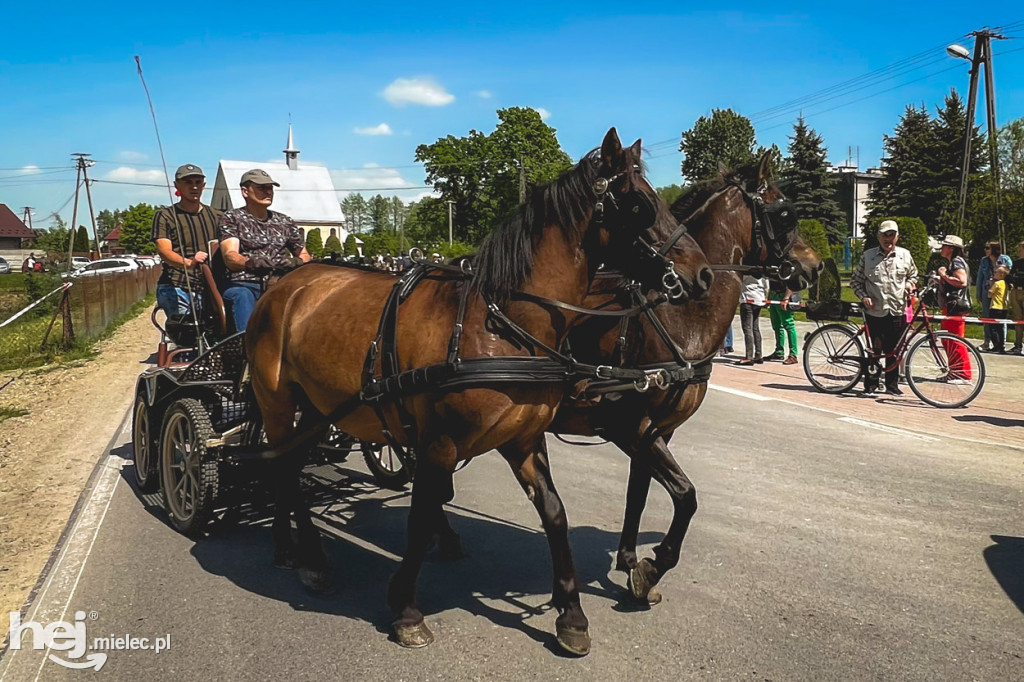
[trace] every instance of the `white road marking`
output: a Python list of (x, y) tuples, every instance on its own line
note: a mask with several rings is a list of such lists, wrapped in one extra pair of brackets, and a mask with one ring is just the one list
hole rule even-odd
[(709, 382), (708, 387), (712, 389), (734, 395), (758, 401), (771, 401), (775, 398), (768, 397), (731, 388), (717, 385)]
[(875, 423), (851, 417), (841, 417), (837, 420), (860, 426), (866, 427), (892, 434), (927, 441), (938, 441), (938, 438), (906, 430), (898, 428)]

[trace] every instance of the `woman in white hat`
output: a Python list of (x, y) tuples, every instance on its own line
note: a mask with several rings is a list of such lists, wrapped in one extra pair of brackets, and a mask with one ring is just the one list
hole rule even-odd
[[(964, 254), (964, 245), (962, 239), (955, 235), (947, 235), (941, 244), (941, 255), (950, 261), (949, 267), (939, 267), (936, 272), (940, 278), (940, 302), (947, 317), (941, 324), (941, 328), (963, 337), (965, 329), (964, 311), (950, 310), (949, 303), (955, 299), (960, 290), (969, 287), (970, 280), (969, 269)], [(951, 368), (958, 374), (954, 379), (971, 379), (972, 369), (965, 349), (958, 344), (945, 344)]]

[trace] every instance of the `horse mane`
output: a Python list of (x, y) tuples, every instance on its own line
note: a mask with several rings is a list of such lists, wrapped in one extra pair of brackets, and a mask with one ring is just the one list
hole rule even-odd
[(681, 224), (692, 217), (710, 198), (723, 189), (730, 185), (735, 185), (751, 192), (755, 188), (750, 186), (757, 182), (759, 163), (757, 159), (732, 169), (723, 168), (714, 177), (694, 184), (684, 190), (680, 197), (675, 200), (670, 208), (671, 213)]
[(596, 199), (593, 187), (600, 165), (600, 149), (594, 149), (583, 157), (575, 166), (547, 185), (535, 188), (527, 201), (512, 212), (481, 243), (474, 260), (473, 286), (485, 297), (500, 304), (506, 303), (511, 293), (520, 289), (532, 272), (533, 260), (533, 239), (546, 225), (557, 224), (569, 240), (580, 241), (585, 230), (584, 221), (592, 210)]

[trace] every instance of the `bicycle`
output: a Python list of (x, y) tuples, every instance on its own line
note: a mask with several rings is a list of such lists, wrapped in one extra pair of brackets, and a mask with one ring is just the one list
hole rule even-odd
[(816, 389), (825, 393), (840, 394), (854, 387), (865, 373), (877, 383), (883, 373), (898, 367), (912, 392), (925, 403), (940, 408), (958, 408), (970, 403), (982, 391), (986, 373), (984, 361), (976, 347), (962, 337), (947, 331), (934, 330), (930, 322), (932, 317), (924, 303), (925, 297), (937, 291), (937, 279), (932, 275), (917, 301), (911, 299), (913, 314), (893, 352), (887, 354), (866, 350), (871, 348), (866, 322), (859, 326), (846, 322), (821, 324), (822, 319), (846, 318), (862, 313), (859, 303), (837, 302), (822, 304), (815, 310), (809, 308), (806, 315), (820, 325), (804, 339), (803, 366), (806, 376)]

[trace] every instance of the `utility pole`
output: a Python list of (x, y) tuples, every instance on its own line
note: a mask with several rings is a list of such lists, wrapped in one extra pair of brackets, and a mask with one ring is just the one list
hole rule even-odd
[[(987, 30), (981, 30), (970, 33), (975, 37), (974, 54), (970, 59), (971, 63), (966, 126), (964, 136), (964, 147), (961, 168), (960, 192), (956, 232), (959, 236), (963, 230), (970, 165), (970, 157), (975, 118), (979, 71), (985, 67), (986, 120), (988, 139), (990, 167), (994, 184), (995, 200), (995, 217), (999, 241), (1005, 250), (1005, 241), (1002, 215), (1001, 194), (995, 111), (995, 99), (991, 43), (992, 39), (1006, 39), (1001, 34)], [(968, 59), (969, 52), (960, 45), (951, 45), (946, 48), (948, 54), (957, 58)]]
[(102, 257), (101, 245), (98, 237), (96, 221), (91, 198), (90, 181), (87, 176), (87, 167), (93, 164), (91, 161), (86, 161), (82, 168), (83, 183), (85, 187), (87, 198), (94, 241), (96, 247), (97, 257)]
[(77, 218), (81, 180), (86, 158), (90, 154), (78, 153), (71, 154), (76, 162), (76, 186), (74, 198), (72, 220), (69, 229), (68, 240), (67, 267), (69, 273), (71, 270), (73, 253), (73, 249), (77, 227)]
[(22, 222), (26, 224), (29, 229), (32, 229), (32, 215), (33, 207), (25, 206), (23, 209), (23, 215)]
[(451, 246), (453, 243), (453, 215), (452, 213), (454, 201), (452, 200), (447, 200), (446, 202), (448, 206), (448, 216), (449, 238), (449, 245)]

